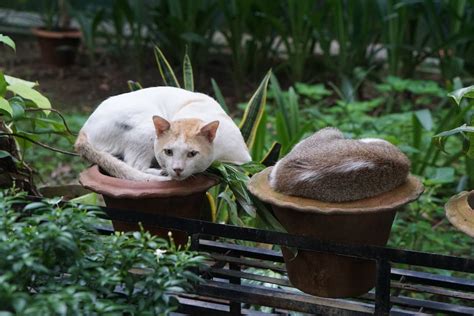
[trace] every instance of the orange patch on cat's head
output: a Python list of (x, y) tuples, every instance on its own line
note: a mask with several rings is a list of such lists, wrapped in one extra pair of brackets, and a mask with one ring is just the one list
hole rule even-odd
[(214, 121), (206, 124), (205, 122), (199, 119), (182, 119), (170, 122), (158, 116), (154, 116), (153, 119), (157, 136), (158, 136), (159, 142), (162, 146), (180, 140), (194, 147), (198, 147), (204, 153), (210, 151), (212, 142), (215, 138), (219, 124), (219, 121)]

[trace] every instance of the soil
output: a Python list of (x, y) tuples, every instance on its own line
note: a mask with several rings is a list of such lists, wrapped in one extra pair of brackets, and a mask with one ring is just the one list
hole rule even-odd
[[(143, 87), (163, 85), (160, 74), (154, 59), (151, 47), (139, 68), (132, 60), (124, 61), (124, 58), (115, 58), (107, 54), (96, 55), (93, 62), (84, 52), (80, 52), (74, 65), (62, 68), (49, 65), (42, 62), (38, 45), (34, 38), (27, 37), (23, 38), (16, 38), (17, 49), (16, 54), (6, 49), (1, 48), (0, 61), (0, 69), (9, 75), (40, 83), (39, 90), (51, 100), (53, 107), (62, 111), (73, 111), (90, 112), (102, 101), (110, 96), (130, 91), (126, 81), (131, 80), (140, 82)], [(258, 84), (253, 82), (245, 82), (241, 96), (236, 94), (230, 71), (231, 71), (229, 56), (214, 56), (197, 75), (195, 70), (195, 90), (201, 92), (213, 95), (210, 79), (214, 78), (222, 91), (227, 103), (232, 107), (239, 102), (247, 101)], [(176, 74), (180, 80), (181, 66), (175, 68)]]

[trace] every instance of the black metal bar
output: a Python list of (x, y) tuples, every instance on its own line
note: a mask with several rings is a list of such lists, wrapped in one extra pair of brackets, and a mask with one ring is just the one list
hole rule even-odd
[(395, 279), (399, 280), (403, 277), (406, 282), (420, 283), (429, 285), (440, 286), (444, 288), (448, 288), (457, 290), (468, 291), (474, 292), (474, 279), (463, 278), (441, 275), (423, 272), (400, 269), (392, 269), (392, 279)]
[[(419, 309), (423, 309), (427, 313), (440, 313), (443, 315), (474, 315), (474, 307), (464, 306), (458, 304), (427, 300), (401, 296), (396, 297), (392, 295), (391, 299), (391, 303), (396, 305)], [(375, 296), (372, 292), (361, 296), (361, 298), (365, 298), (371, 300), (375, 298)]]
[(402, 250), (369, 245), (355, 245), (335, 243), (302, 236), (257, 229), (239, 227), (212, 223), (203, 221), (171, 217), (154, 214), (137, 213), (136, 211), (106, 208), (109, 214), (113, 214), (114, 219), (131, 222), (141, 221), (149, 224), (172, 229), (178, 229), (186, 231), (189, 233), (199, 233), (241, 240), (246, 240), (292, 247), (320, 252), (334, 253), (342, 255), (370, 259), (374, 260), (381, 259), (385, 259), (392, 262), (472, 273), (474, 272), (474, 259), (435, 254), (408, 250)]
[(297, 311), (319, 315), (335, 315), (343, 309), (345, 315), (371, 315), (373, 312), (373, 305), (347, 300), (333, 299), (317, 297), (275, 289), (242, 285), (241, 286), (220, 282), (210, 281), (197, 286), (197, 293), (201, 295), (210, 296), (225, 299), (231, 298), (240, 302), (265, 306), (271, 306), (288, 310)]
[[(241, 302), (237, 300), (232, 300), (230, 303), (230, 314), (234, 316), (238, 316), (241, 315)], [(237, 275), (238, 276), (233, 275), (235, 276), (229, 276), (229, 280), (231, 284), (241, 285), (241, 278)], [(240, 265), (235, 264), (233, 263), (229, 263), (229, 271), (233, 271), (237, 273), (241, 272), (240, 271)]]
[(190, 250), (194, 251), (198, 251), (199, 248), (200, 234), (195, 233), (190, 236), (191, 243), (190, 244)]
[(390, 262), (384, 259), (381, 259), (376, 261), (376, 284), (375, 315), (385, 316), (390, 314), (390, 271), (391, 269)]

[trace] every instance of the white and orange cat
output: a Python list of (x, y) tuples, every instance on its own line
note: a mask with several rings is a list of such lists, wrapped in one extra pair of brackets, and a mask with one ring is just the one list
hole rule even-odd
[(98, 165), (109, 174), (115, 177), (138, 181), (147, 181), (182, 180), (196, 173), (204, 171), (215, 161), (229, 162), (237, 164), (242, 164), (251, 160), (247, 147), (238, 127), (214, 99), (204, 94), (192, 92), (183, 89), (170, 87), (153, 87), (111, 97), (100, 104), (83, 126), (75, 143), (75, 148), (78, 153), (89, 161)]

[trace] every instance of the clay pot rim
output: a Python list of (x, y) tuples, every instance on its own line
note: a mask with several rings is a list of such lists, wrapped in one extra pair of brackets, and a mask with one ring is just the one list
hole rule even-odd
[(445, 206), (446, 217), (447, 217), (451, 224), (461, 231), (474, 238), (474, 211), (472, 207), (474, 200), (474, 191), (463, 191), (449, 199)]
[(424, 188), (420, 180), (410, 174), (404, 184), (392, 190), (373, 197), (350, 202), (332, 203), (300, 197), (285, 195), (275, 191), (271, 188), (268, 182), (268, 177), (273, 167), (269, 167), (251, 177), (247, 186), (251, 193), (261, 200), (276, 206), (290, 209), (301, 212), (319, 213), (326, 214), (347, 214), (389, 211), (400, 207), (408, 203), (417, 199), (423, 192)]
[(210, 175), (199, 174), (181, 181), (174, 180), (166, 181), (155, 181), (145, 182), (135, 181), (117, 178), (106, 175), (101, 172), (96, 164), (80, 173), (79, 182), (86, 188), (109, 197), (138, 199), (143, 198), (155, 198), (166, 197), (185, 196), (200, 192), (204, 192), (215, 185), (220, 182), (218, 178)]
[(36, 36), (46, 38), (56, 39), (77, 38), (81, 38), (82, 34), (80, 30), (75, 28), (73, 28), (66, 30), (47, 30), (42, 27), (34, 27), (36, 28), (32, 28), (32, 33)]

